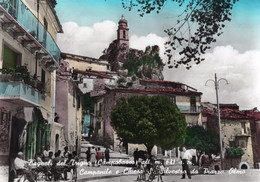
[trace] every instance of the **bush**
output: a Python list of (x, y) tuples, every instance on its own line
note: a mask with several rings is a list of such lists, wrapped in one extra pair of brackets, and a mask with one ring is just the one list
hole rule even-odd
[(232, 147), (234, 148), (228, 148), (227, 151), (227, 156), (230, 157), (241, 157), (244, 153), (242, 149), (237, 147)]

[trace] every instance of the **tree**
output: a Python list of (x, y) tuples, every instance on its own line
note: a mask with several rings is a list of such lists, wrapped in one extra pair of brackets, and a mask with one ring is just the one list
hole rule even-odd
[(151, 151), (154, 145), (160, 146), (165, 149), (170, 149), (179, 146), (183, 141), (185, 137), (186, 123), (184, 117), (180, 112), (176, 106), (168, 97), (164, 96), (135, 96), (128, 98), (122, 98), (118, 100), (116, 106), (112, 109), (110, 117), (111, 119), (111, 123), (117, 134), (120, 140), (124, 142), (138, 144), (144, 144), (147, 148), (149, 156), (151, 156)]
[(202, 127), (197, 125), (193, 126), (191, 126), (187, 128), (187, 135), (185, 139), (184, 145), (190, 148), (196, 149), (197, 151), (197, 155), (198, 159), (199, 159), (203, 152), (210, 154), (215, 154), (219, 152), (219, 136), (215, 133), (207, 131)]
[[(234, 4), (239, 0), (121, 0), (123, 7), (129, 9), (130, 12), (134, 7), (138, 7), (138, 11), (140, 16), (144, 16), (144, 14), (148, 14), (155, 10), (158, 14), (165, 5), (166, 7), (166, 3), (170, 1), (177, 3), (180, 7), (184, 5), (187, 7), (183, 11), (179, 16), (174, 26), (164, 31), (169, 36), (169, 40), (165, 44), (166, 49), (165, 53), (168, 57), (168, 67), (171, 68), (175, 67), (176, 68), (180, 65), (185, 65), (187, 69), (190, 69), (192, 65), (190, 64), (198, 64), (205, 59), (200, 56), (206, 53), (206, 50), (210, 49), (212, 44), (216, 41), (216, 37), (221, 35), (225, 26), (225, 21), (231, 21), (231, 11)], [(177, 54), (178, 59), (172, 55)], [(173, 61), (173, 66), (171, 64), (172, 59)]]

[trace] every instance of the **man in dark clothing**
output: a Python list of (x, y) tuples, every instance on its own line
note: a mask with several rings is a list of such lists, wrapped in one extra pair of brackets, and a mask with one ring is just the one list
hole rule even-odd
[(134, 158), (134, 161), (136, 165), (137, 165), (137, 164), (139, 157), (139, 152), (137, 147), (133, 154)]
[(108, 162), (110, 157), (109, 153), (110, 153), (109, 149), (107, 147), (105, 151), (105, 156), (106, 162)]

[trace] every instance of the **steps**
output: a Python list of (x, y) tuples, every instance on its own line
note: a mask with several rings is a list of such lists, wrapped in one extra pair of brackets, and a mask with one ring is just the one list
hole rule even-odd
[[(81, 149), (80, 158), (86, 159), (86, 152), (88, 149), (88, 147), (90, 147), (94, 146), (96, 148), (100, 148), (101, 153), (105, 153), (104, 152), (106, 148), (105, 147), (101, 145), (97, 145), (89, 142), (90, 141), (82, 140), (81, 143)], [(110, 158), (111, 160), (122, 159), (128, 159), (128, 160), (133, 157), (132, 156), (122, 153), (116, 152), (110, 149), (109, 148), (110, 152)]]

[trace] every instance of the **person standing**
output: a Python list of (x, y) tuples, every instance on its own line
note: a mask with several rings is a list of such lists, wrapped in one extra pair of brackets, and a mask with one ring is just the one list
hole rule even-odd
[(181, 157), (182, 161), (182, 178), (180, 179), (185, 179), (185, 173), (187, 173), (189, 179), (191, 179), (191, 176), (188, 164), (188, 161), (191, 160), (192, 157), (189, 151), (188, 152), (184, 146), (182, 149), (181, 155), (182, 153)]
[(106, 162), (109, 162), (110, 154), (110, 152), (108, 148), (106, 148), (105, 151), (105, 156)]
[(94, 146), (93, 146), (90, 151), (90, 162), (92, 163), (92, 167), (96, 166), (95, 165), (96, 159), (96, 155), (97, 153)]
[(102, 154), (100, 149), (98, 146), (97, 153), (97, 161), (99, 167), (102, 162)]
[(135, 165), (137, 165), (137, 163), (139, 159), (139, 152), (137, 147), (133, 154), (134, 158)]
[(87, 162), (90, 162), (90, 155), (91, 147), (88, 147), (87, 151), (86, 152), (86, 156)]

